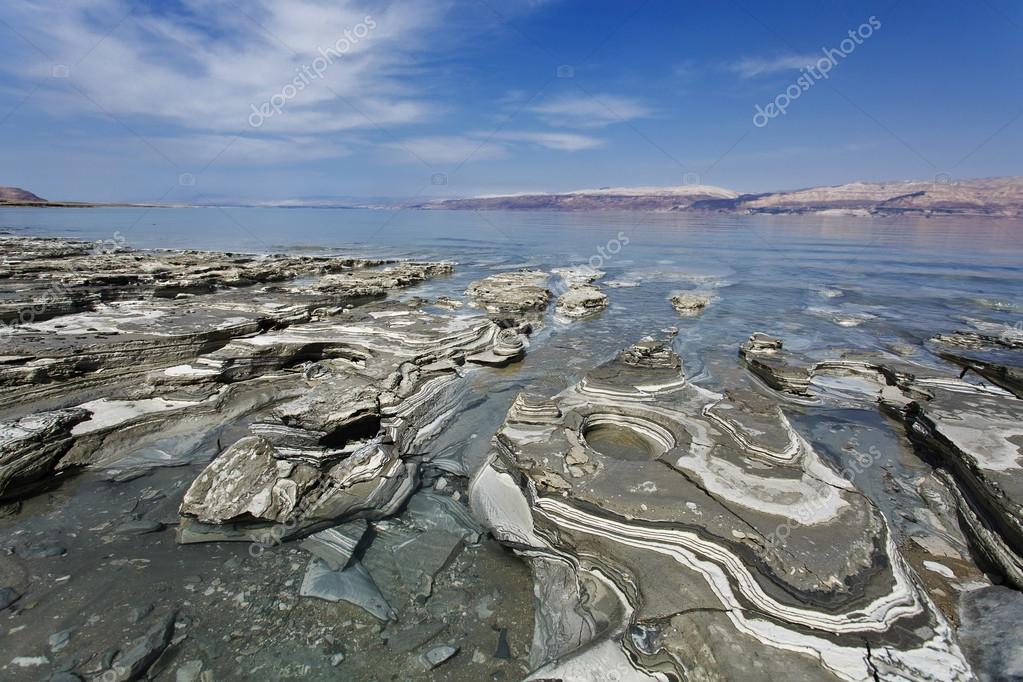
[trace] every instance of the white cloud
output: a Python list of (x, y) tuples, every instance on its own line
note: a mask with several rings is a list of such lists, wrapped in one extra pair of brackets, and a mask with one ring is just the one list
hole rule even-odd
[(638, 100), (626, 97), (604, 94), (582, 94), (555, 98), (530, 107), (529, 111), (535, 114), (550, 125), (578, 128), (595, 128), (652, 116), (652, 110)]
[(806, 66), (816, 63), (820, 56), (816, 54), (801, 55), (791, 54), (768, 58), (760, 57), (747, 57), (727, 65), (726, 69), (745, 79), (786, 71), (799, 70)]
[(494, 133), (493, 138), (507, 141), (532, 143), (548, 149), (572, 152), (595, 148), (603, 145), (604, 141), (597, 138), (573, 133), (555, 132), (507, 131)]
[[(7, 68), (15, 75), (59, 86), (63, 83), (51, 77), (53, 64), (68, 64), (71, 72), (56, 113), (72, 116), (97, 113), (97, 107), (75, 92), (75, 87), (113, 116), (154, 118), (192, 131), (278, 135), (379, 128), (419, 121), (428, 116), (433, 108), (408, 76), (415, 67), (414, 53), (428, 46), (430, 32), (440, 25), (445, 4), (402, 1), (372, 8), (362, 0), (255, 0), (238, 5), (207, 0), (181, 0), (181, 14), (135, 9), (128, 0), (71, 0), (65, 3), (21, 2), (5, 8), (5, 20), (52, 57), (52, 64), (27, 51), (23, 63), (8, 60)], [(375, 26), (347, 40), (345, 52), (300, 90), (258, 132), (248, 125), (253, 104), (258, 107), (294, 82), (314, 60), (361, 25), (369, 26), (368, 15)]]
[(556, 151), (576, 152), (601, 146), (605, 141), (592, 137), (569, 132), (551, 131), (502, 131), (493, 132), (474, 132), (463, 135), (444, 135), (407, 138), (387, 145), (392, 161), (413, 163), (424, 161), (429, 164), (456, 165), (466, 162), (506, 158), (520, 144), (532, 145)]
[(483, 137), (463, 136), (424, 136), (404, 139), (387, 145), (395, 154), (391, 154), (396, 161), (413, 162), (425, 161), (430, 164), (458, 164), (471, 160), (476, 161), (502, 158), (507, 155), (507, 150), (504, 146), (488, 141)]

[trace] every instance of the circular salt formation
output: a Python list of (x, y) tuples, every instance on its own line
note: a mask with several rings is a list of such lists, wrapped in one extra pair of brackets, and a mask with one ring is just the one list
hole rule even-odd
[(584, 420), (580, 430), (583, 441), (593, 450), (600, 454), (611, 458), (630, 461), (648, 461), (658, 458), (676, 444), (672, 434), (662, 427), (648, 420), (630, 416), (609, 414), (591, 415)]

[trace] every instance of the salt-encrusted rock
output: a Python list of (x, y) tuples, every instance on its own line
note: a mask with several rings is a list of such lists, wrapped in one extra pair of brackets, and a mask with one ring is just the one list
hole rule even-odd
[(90, 414), (86, 409), (77, 408), (36, 414), (12, 421), (0, 422), (0, 500), (9, 497), (16, 493), (20, 487), (51, 475), (59, 459), (69, 450), (73, 443), (72, 430), (76, 425), (89, 419)]
[[(1023, 475), (1023, 400), (997, 385), (970, 382), (942, 370), (912, 363), (894, 355), (856, 352), (814, 362), (782, 350), (780, 340), (755, 333), (740, 351), (750, 369), (775, 389), (802, 397), (820, 394), (820, 380), (826, 377), (853, 375), (877, 385), (871, 397), (885, 413), (903, 422), (908, 436), (925, 460), (935, 465), (938, 482), (947, 486), (962, 528), (978, 553), (999, 569), (1009, 583), (1023, 590)], [(1010, 389), (1014, 384), (1011, 373), (997, 370), (1020, 365), (1023, 349), (1015, 349), (1010, 342), (999, 347), (997, 363), (983, 361), (946, 350), (952, 346), (973, 349), (969, 352), (989, 353), (994, 341), (989, 337), (962, 334), (932, 339), (939, 353), (977, 371), (981, 377)]]
[[(173, 299), (179, 296), (199, 296), (211, 294), (221, 288), (242, 288), (256, 285), (282, 282), (302, 276), (345, 272), (382, 264), (378, 260), (272, 255), (263, 256), (193, 251), (135, 251), (127, 247), (122, 237), (113, 244), (93, 244), (85, 242), (42, 238), (1, 237), (0, 254), (5, 263), (5, 280), (18, 296), (0, 303), (0, 322), (40, 321), (91, 310), (106, 302), (133, 299)], [(442, 272), (444, 265), (398, 264), (391, 278), (398, 287), (402, 278), (424, 276), (416, 269), (421, 267)], [(386, 280), (374, 274), (370, 279), (379, 281), (379, 287), (386, 287)]]
[(611, 671), (624, 678), (645, 679), (667, 673), (682, 679), (859, 679), (971, 680), (971, 674), (944, 618), (921, 591), (878, 509), (827, 464), (760, 392), (733, 389), (727, 398), (686, 382), (678, 357), (664, 344), (647, 340), (587, 374), (581, 382), (551, 399), (519, 398), (494, 439), (494, 456), (471, 482), (472, 508), (497, 538), (532, 561), (539, 601), (532, 659), (534, 679), (591, 679)]
[(527, 336), (519, 329), (507, 328), (501, 329), (494, 339), (493, 345), (489, 349), (467, 356), (466, 361), (476, 364), (503, 367), (518, 361), (524, 357), (528, 344)]
[[(463, 318), (456, 322), (416, 312), (396, 310), (393, 314), (372, 313), (361, 325), (306, 325), (303, 329), (237, 341), (207, 357), (205, 366), (217, 367), (224, 381), (244, 381), (253, 373), (314, 348), (321, 357), (336, 347), (338, 357), (322, 361), (324, 371), (303, 375), (308, 385), (303, 394), (274, 408), (269, 418), (252, 423), (250, 437), (241, 439), (216, 458), (189, 488), (180, 507), (184, 520), (179, 542), (227, 539), (255, 539), (264, 547), (291, 536), (359, 518), (378, 519), (394, 514), (417, 487), (421, 448), (451, 416), (465, 388), (457, 359), (495, 347), (501, 330), (486, 318)], [(266, 358), (258, 366), (250, 361), (253, 357)], [(221, 532), (210, 532), (210, 526), (221, 526)]]
[(703, 294), (685, 292), (673, 295), (670, 300), (672, 305), (676, 311), (683, 315), (690, 316), (698, 314), (711, 303), (711, 298)]
[(917, 399), (887, 399), (884, 404), (889, 413), (900, 417), (905, 422), (907, 434), (924, 456), (948, 473), (947, 482), (956, 493), (959, 513), (965, 529), (988, 560), (1000, 568), (1011, 584), (1023, 590), (1023, 400), (999, 388), (972, 385), (953, 378), (942, 381), (910, 382), (906, 391), (916, 388)]
[(556, 305), (556, 314), (570, 319), (587, 317), (598, 313), (607, 307), (608, 297), (595, 286), (586, 284), (575, 284), (558, 298)]
[(492, 275), (471, 284), (466, 292), (470, 298), (490, 312), (497, 314), (518, 314), (545, 310), (550, 302), (551, 294), (547, 287), (548, 275), (542, 271), (532, 270), (523, 270)]
[(380, 269), (327, 275), (321, 278), (313, 287), (317, 290), (351, 298), (356, 297), (385, 295), (389, 290), (409, 286), (436, 277), (450, 275), (453, 271), (453, 263), (404, 263)]
[(331, 570), (338, 571), (343, 570), (350, 562), (356, 549), (368, 530), (368, 523), (362, 519), (358, 519), (334, 528), (330, 528), (311, 535), (304, 539), (301, 544), (302, 548), (322, 560)]
[(988, 380), (1012, 392), (1019, 398), (1023, 398), (1023, 335), (1013, 329), (1013, 333), (1006, 333), (998, 336), (969, 332), (961, 332), (939, 335), (929, 342), (930, 348), (941, 357), (965, 368), (972, 370)]
[(761, 333), (754, 333), (740, 348), (739, 353), (751, 371), (775, 389), (802, 395), (808, 392), (810, 373), (808, 369), (809, 361), (797, 355), (784, 351), (781, 340)]

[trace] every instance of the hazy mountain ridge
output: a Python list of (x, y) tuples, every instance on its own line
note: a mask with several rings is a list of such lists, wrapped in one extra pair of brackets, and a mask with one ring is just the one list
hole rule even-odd
[(560, 193), (539, 193), (443, 200), (418, 205), (419, 208), (457, 210), (617, 210), (672, 211), (694, 210), (745, 213), (831, 213), (886, 214), (903, 213), (1023, 216), (1023, 176), (942, 182), (903, 181), (872, 183), (863, 182), (754, 194), (741, 194), (722, 188), (710, 186), (691, 186), (656, 188), (608, 188)]
[(16, 187), (6, 187), (0, 186), (0, 203), (46, 203), (46, 200), (26, 190)]

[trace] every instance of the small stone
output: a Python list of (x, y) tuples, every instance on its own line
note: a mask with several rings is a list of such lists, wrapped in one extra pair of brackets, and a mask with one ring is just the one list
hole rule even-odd
[(195, 659), (182, 663), (177, 669), (175, 673), (175, 682), (197, 682), (200, 678), (200, 674), (202, 673), (203, 661)]
[(67, 629), (53, 634), (49, 637), (48, 642), (50, 649), (53, 653), (57, 653), (66, 647), (70, 641), (71, 635), (74, 629)]
[(0, 588), (0, 610), (5, 609), (15, 602), (21, 596), (12, 588), (8, 587)]
[(339, 652), (332, 655), (330, 659), (331, 666), (335, 667), (342, 663), (345, 659), (345, 656), (343, 652)]
[(40, 558), (51, 558), (63, 556), (67, 550), (61, 545), (53, 543), (41, 543), (43, 544), (29, 545), (16, 550), (16, 554), (20, 557), (29, 559)]
[(498, 642), (496, 650), (494, 654), (494, 659), (511, 659), (512, 657), (510, 648), (507, 637), (507, 628), (498, 628)]
[(426, 651), (423, 655), (423, 659), (430, 669), (436, 668), (452, 658), (458, 653), (459, 648), (449, 645), (437, 645)]
[(113, 532), (118, 535), (131, 536), (135, 536), (142, 535), (159, 531), (164, 528), (164, 524), (156, 521), (141, 519), (126, 522), (115, 528)]

